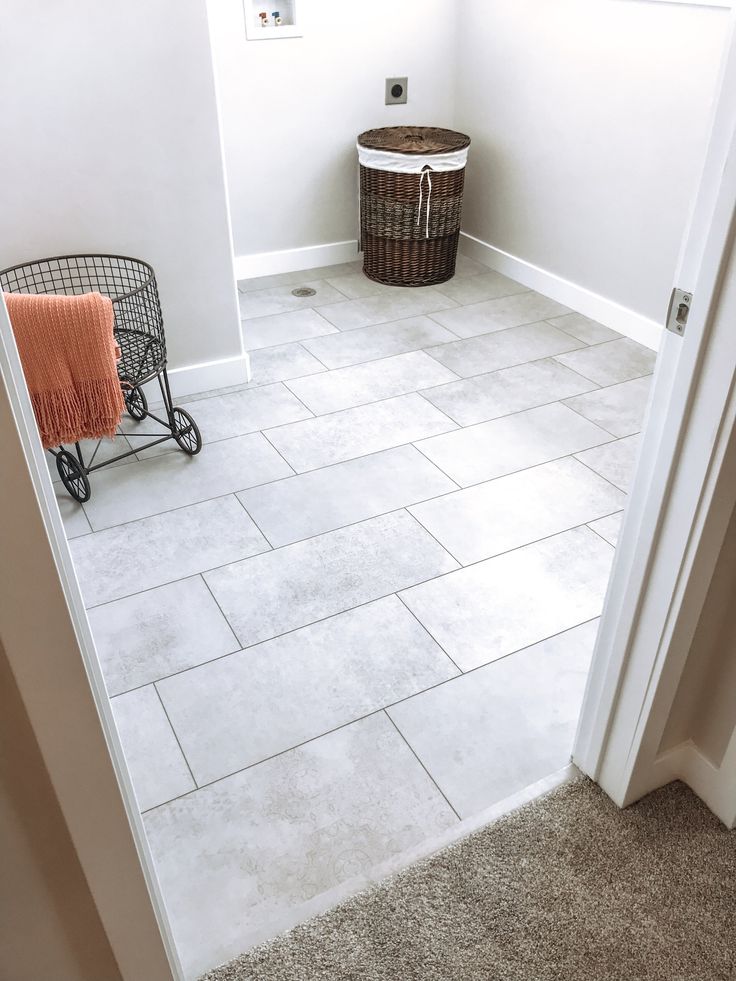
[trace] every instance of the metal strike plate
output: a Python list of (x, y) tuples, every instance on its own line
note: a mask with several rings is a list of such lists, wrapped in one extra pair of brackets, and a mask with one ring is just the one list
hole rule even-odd
[(681, 336), (684, 334), (692, 302), (692, 294), (678, 288), (674, 288), (670, 300), (667, 317), (666, 326), (668, 330)]

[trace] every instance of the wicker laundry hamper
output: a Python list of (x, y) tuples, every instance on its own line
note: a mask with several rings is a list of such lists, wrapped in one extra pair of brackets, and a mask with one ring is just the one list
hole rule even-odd
[(401, 126), (369, 130), (359, 135), (361, 241), (364, 254), (364, 272), (370, 279), (389, 285), (417, 287), (445, 282), (454, 276), (460, 228), (465, 170), (470, 138), (458, 132), (430, 127)]

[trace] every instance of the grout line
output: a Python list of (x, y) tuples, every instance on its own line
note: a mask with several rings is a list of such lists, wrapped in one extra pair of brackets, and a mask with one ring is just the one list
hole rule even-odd
[[(270, 547), (273, 552), (276, 548), (273, 543), (268, 537), (263, 529), (255, 519), (239, 496), (240, 493), (244, 493), (245, 491), (235, 492), (234, 496), (245, 512), (248, 517), (256, 527)], [(291, 479), (287, 477), (286, 479)]]
[(417, 753), (399, 728), (397, 724), (388, 712), (384, 709), (384, 714), (396, 731), (407, 747), (424, 771), (431, 782), (435, 787), (459, 821), (463, 821), (461, 817)]
[[(604, 542), (608, 545), (615, 550), (617, 546), (604, 537), (601, 533), (591, 526), (591, 523), (585, 525)], [(608, 515), (606, 517), (610, 517), (613, 515)], [(604, 520), (602, 519), (594, 519), (597, 520)], [(622, 512), (616, 512), (617, 514)]]
[[(296, 381), (299, 379), (291, 379), (280, 382), (283, 386), (303, 407), (309, 414), (310, 418), (317, 418), (319, 417), (313, 410), (309, 408), (299, 395), (289, 386), (288, 381)], [(297, 420), (300, 421), (309, 421), (309, 419), (305, 420)], [(310, 378), (314, 376), (306, 376)]]
[(181, 753), (194, 784), (195, 790), (200, 787), (195, 778), (192, 770), (177, 733), (172, 723), (165, 705), (157, 686), (157, 682), (153, 682), (153, 686), (167, 721)]
[[(438, 470), (454, 485), (457, 490), (465, 489), (456, 481), (421, 449), (416, 443), (409, 444), (428, 462)], [(439, 497), (445, 496), (445, 494), (440, 494), (433, 498), (429, 498), (425, 501), (415, 502), (405, 505), (407, 508), (420, 503), (426, 503)]]
[[(248, 765), (223, 775), (197, 787), (197, 790), (187, 792), (146, 810), (146, 813), (207, 788), (260, 765), (278, 758), (329, 735), (372, 717), (436, 689), (450, 684), (515, 655), (529, 650), (545, 642), (562, 636), (568, 632), (596, 621), (600, 619), (600, 614), (585, 621), (569, 626), (564, 629), (500, 657), (469, 669), (461, 674), (443, 681), (391, 703), (380, 709), (375, 710), (333, 728)], [(206, 664), (214, 662), (203, 662)]]
[[(459, 569), (463, 568), (463, 565), (450, 551), (429, 529), (425, 527), (419, 519), (411, 512), (406, 508), (402, 509), (424, 530), (451, 559), (457, 563)], [(459, 493), (457, 492), (449, 492), (452, 493)], [(450, 573), (445, 573), (446, 575)]]
[[(562, 404), (564, 405), (579, 416), (597, 427), (611, 436), (614, 441), (625, 437), (618, 436), (616, 435), (599, 423), (594, 422), (573, 406), (569, 405), (568, 402), (575, 398), (582, 397), (580, 396), (576, 396), (568, 400), (562, 400)], [(599, 391), (605, 391), (605, 388), (596, 390)], [(592, 393), (583, 393), (587, 395)], [(595, 394), (595, 390), (594, 392), (591, 394)]]
[[(580, 459), (577, 455), (573, 454), (573, 458), (593, 473), (608, 483), (608, 484), (628, 497), (628, 489), (622, 488), (584, 461)], [(607, 443), (602, 446), (610, 446), (615, 445), (612, 443)], [(588, 451), (579, 451), (581, 454)], [(590, 449), (600, 448), (598, 447), (594, 447)], [(618, 442), (621, 440), (617, 440), (614, 442)]]
[[(400, 594), (396, 593), (395, 595), (398, 600), (432, 641), (444, 654), (456, 669), (458, 673), (457, 677), (462, 676), (464, 672), (439, 641), (431, 632), (427, 626), (423, 623), (409, 606)], [(424, 692), (431, 689), (423, 689)], [(438, 684), (443, 684), (447, 682), (442, 682)], [(448, 681), (454, 679), (445, 679)], [(398, 702), (391, 704), (400, 704)], [(438, 686), (431, 686), (432, 688)], [(405, 699), (399, 700), (404, 701)]]
[[(457, 431), (462, 428), (461, 424), (456, 422), (451, 416), (440, 407), (436, 405), (423, 395), (421, 391), (417, 390), (411, 394), (415, 394), (420, 398), (430, 407), (446, 418), (452, 425), (456, 427), (454, 430), (450, 430), (450, 432)], [(444, 435), (447, 433), (436, 434), (439, 435)], [(429, 439), (433, 437), (425, 437)]]

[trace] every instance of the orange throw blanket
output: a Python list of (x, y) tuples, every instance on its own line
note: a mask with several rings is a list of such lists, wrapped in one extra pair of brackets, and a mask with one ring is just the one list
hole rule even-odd
[(47, 448), (88, 438), (114, 436), (124, 408), (124, 401), (116, 366), (116, 344), (113, 332), (114, 313), (111, 301), (97, 292), (76, 296), (19, 293), (4, 295), (30, 394), (43, 446)]

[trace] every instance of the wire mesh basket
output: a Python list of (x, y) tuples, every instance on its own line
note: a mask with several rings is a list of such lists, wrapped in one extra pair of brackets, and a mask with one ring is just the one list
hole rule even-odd
[[(55, 457), (61, 479), (72, 497), (81, 502), (88, 501), (91, 491), (88, 474), (172, 438), (189, 456), (198, 453), (202, 445), (201, 435), (192, 417), (184, 410), (173, 405), (166, 367), (166, 343), (156, 278), (153, 268), (142, 260), (124, 256), (102, 254), (58, 256), (20, 264), (0, 271), (0, 289), (9, 293), (60, 294), (72, 296), (96, 291), (111, 300), (114, 313), (114, 335), (121, 352), (117, 367), (127, 411), (135, 422), (152, 419), (166, 430), (166, 434), (134, 449), (94, 464), (100, 442), (87, 463), (80, 444), (76, 443), (74, 453), (63, 447), (50, 451)], [(166, 418), (162, 419), (150, 411), (143, 384), (158, 379)], [(126, 430), (126, 439), (136, 435), (151, 436), (150, 430), (140, 435)]]

